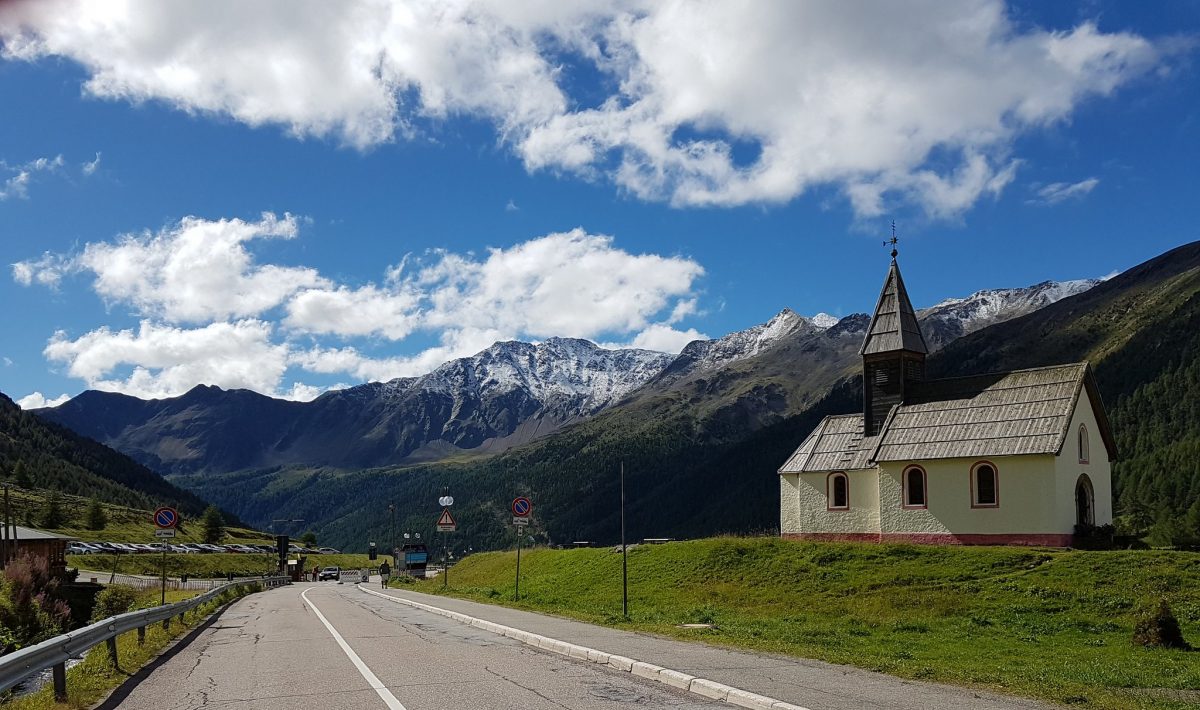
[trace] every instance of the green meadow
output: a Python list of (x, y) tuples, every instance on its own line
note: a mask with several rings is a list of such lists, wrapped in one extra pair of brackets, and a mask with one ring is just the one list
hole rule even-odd
[[(529, 550), (522, 553), (521, 600), (514, 601), (515, 553), (476, 553), (451, 568), (449, 592), (443, 592), (440, 579), (417, 583), (418, 590), (562, 615), (596, 623), (709, 643), (825, 660), (910, 678), (976, 687), (1091, 708), (1197, 708), (1200, 701), (1200, 652), (1141, 648), (1132, 644), (1133, 625), (1146, 609), (1166, 598), (1180, 622), (1185, 638), (1200, 647), (1200, 554), (1168, 551), (1069, 551), (999, 547), (927, 547), (907, 545), (814, 544), (765, 538), (716, 538), (633, 548), (629, 554), (630, 618), (621, 617), (621, 556), (610, 549)], [(713, 623), (713, 629), (681, 629), (683, 623)]]

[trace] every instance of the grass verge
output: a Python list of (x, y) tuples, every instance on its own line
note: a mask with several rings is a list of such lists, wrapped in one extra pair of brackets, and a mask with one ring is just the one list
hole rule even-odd
[[(66, 708), (79, 709), (90, 708), (153, 659), (174, 639), (187, 633), (205, 620), (208, 615), (220, 607), (251, 592), (254, 588), (244, 588), (236, 591), (230, 591), (186, 614), (183, 624), (174, 618), (168, 630), (157, 624), (147, 627), (144, 645), (138, 645), (136, 630), (123, 634), (117, 640), (119, 667), (113, 667), (104, 644), (94, 647), (82, 661), (67, 671), (68, 702), (59, 703), (54, 700), (53, 686), (49, 683), (30, 695), (15, 699), (3, 704), (4, 710), (41, 710)], [(198, 592), (168, 592), (167, 599), (168, 603), (191, 597)], [(144, 606), (153, 606), (158, 600), (157, 592), (144, 595)]]
[[(271, 554), (214, 554), (167, 554), (166, 559), (168, 576), (175, 577), (185, 574), (193, 578), (220, 578), (232, 573), (236, 576), (256, 576), (275, 573), (278, 558)], [(68, 556), (67, 561), (70, 567), (105, 573), (111, 572), (115, 563), (117, 573), (154, 576), (161, 573), (162, 555), (152, 553), (137, 555), (92, 555)], [(366, 554), (339, 554), (335, 555), (309, 555), (306, 560), (306, 568), (310, 571), (315, 566), (339, 566), (346, 570), (373, 566)]]
[[(621, 556), (608, 549), (531, 550), (522, 554), (521, 601), (514, 603), (515, 554), (485, 553), (470, 556), (452, 568), (448, 593), (439, 579), (418, 582), (409, 588), (566, 616), (613, 627), (654, 632), (672, 637), (848, 664), (910, 678), (978, 687), (1091, 708), (1177, 710), (1200, 707), (1200, 652), (1138, 648), (1131, 643), (1133, 624), (1143, 609), (1165, 598), (1171, 605), (1188, 640), (1200, 646), (1200, 554), (1162, 551), (1087, 552), (990, 547), (949, 547), (800, 543), (768, 538), (719, 538), (633, 548), (629, 555), (630, 619), (621, 617)], [(679, 629), (683, 623), (714, 623), (714, 629)]]

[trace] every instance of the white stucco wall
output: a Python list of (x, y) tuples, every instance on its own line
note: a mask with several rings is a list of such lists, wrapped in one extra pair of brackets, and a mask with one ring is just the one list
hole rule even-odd
[(828, 510), (828, 501), (826, 487), (828, 473), (781, 474), (781, 532), (785, 534), (792, 533), (858, 533), (879, 531), (878, 473), (873, 469), (847, 472), (849, 487), (849, 510)]
[[(1112, 496), (1111, 463), (1098, 426), (1092, 403), (1085, 391), (1081, 394), (1072, 418), (1065, 443), (1059, 455), (1055, 458), (1057, 495), (1056, 517), (1073, 530), (1076, 520), (1075, 489), (1079, 476), (1086, 473), (1092, 483), (1094, 494), (1094, 521), (1097, 526), (1112, 523)], [(1079, 463), (1078, 431), (1081, 424), (1087, 428), (1089, 443), (1089, 459), (1087, 464)]]
[[(1054, 456), (1043, 455), (999, 457), (988, 459), (963, 458), (883, 464), (880, 479), (880, 526), (883, 533), (1028, 534), (1045, 533), (1069, 533), (1055, 517), (1058, 506)], [(973, 508), (971, 483), (972, 465), (985, 460), (993, 464), (997, 471), (999, 507)], [(902, 508), (902, 473), (910, 463), (919, 463), (926, 471), (927, 509)]]

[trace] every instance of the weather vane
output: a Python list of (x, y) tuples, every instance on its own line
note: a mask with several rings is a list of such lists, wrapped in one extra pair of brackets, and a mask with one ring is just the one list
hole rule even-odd
[(892, 246), (891, 255), (894, 260), (898, 254), (896, 247), (898, 240), (896, 233), (896, 225), (894, 219), (891, 224), (892, 235), (890, 240), (886, 240), (883, 242), (885, 246), (890, 245)]

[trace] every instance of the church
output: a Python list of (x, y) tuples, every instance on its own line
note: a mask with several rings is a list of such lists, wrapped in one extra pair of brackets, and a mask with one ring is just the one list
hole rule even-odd
[(1114, 439), (1090, 368), (1086, 362), (928, 381), (924, 375), (928, 349), (893, 252), (890, 268), (860, 351), (864, 378), (862, 413), (825, 417), (779, 469), (781, 492), (780, 532), (784, 539), (941, 544), (1071, 546), (1077, 527), (1112, 523), (1111, 462), (1115, 457)]

